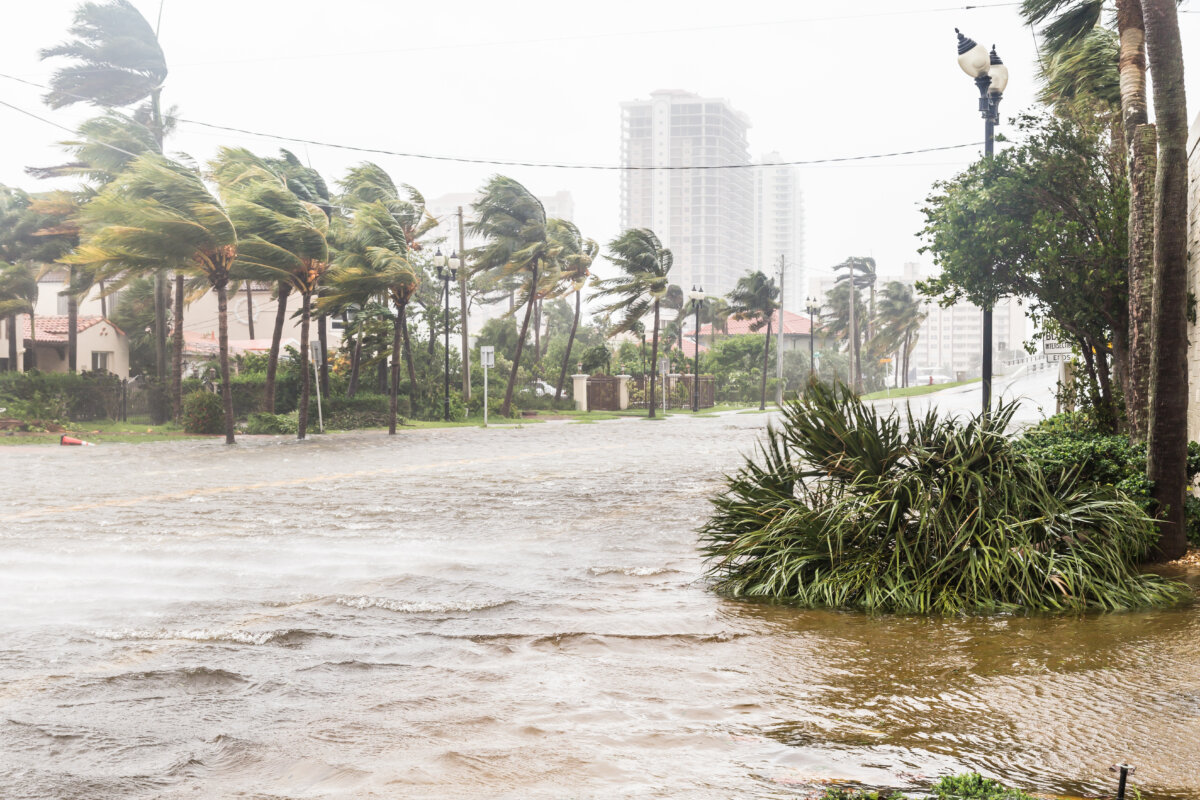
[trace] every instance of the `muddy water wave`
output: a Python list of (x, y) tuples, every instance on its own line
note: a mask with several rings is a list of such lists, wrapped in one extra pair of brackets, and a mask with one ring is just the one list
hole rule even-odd
[(1200, 800), (1200, 613), (1196, 609), (1074, 618), (903, 619), (800, 610), (725, 600), (705, 591), (693, 533), (706, 512), (705, 498), (758, 438), (764, 417), (734, 417), (410, 432), (401, 436), (347, 435), (298, 444), (281, 439), (248, 439), (233, 449), (205, 441), (73, 450), (0, 448), (2, 474), (18, 476), (22, 490), (0, 499), (0, 798), (146, 798), (221, 797), (322, 798), (803, 797), (832, 781), (915, 789), (946, 773), (975, 769), (1045, 793), (1096, 793), (1112, 789), (1109, 764), (1136, 763), (1136, 780), (1148, 796)]

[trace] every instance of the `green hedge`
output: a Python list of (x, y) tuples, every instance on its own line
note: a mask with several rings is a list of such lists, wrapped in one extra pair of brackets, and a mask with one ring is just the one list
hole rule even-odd
[(218, 434), (224, 432), (224, 416), (221, 399), (218, 395), (208, 391), (201, 390), (186, 394), (183, 399), (182, 422), (185, 431), (189, 433), (202, 434)]
[(8, 408), (7, 414), (15, 417), (44, 420), (87, 421), (101, 419), (116, 419), (119, 412), (122, 395), (121, 379), (109, 373), (56, 373), (33, 370), (28, 372), (0, 372), (0, 405)]
[[(234, 412), (235, 417), (240, 419), (247, 418), (254, 413), (263, 412), (266, 384), (265, 378), (260, 374), (235, 375), (231, 382)], [(298, 376), (284, 374), (277, 377), (275, 395), (275, 409), (277, 413), (285, 414), (297, 410), (301, 386)], [(203, 389), (203, 383), (200, 379), (188, 378), (183, 381), (183, 395)], [(311, 402), (312, 408), (315, 414), (316, 401), (314, 392)]]

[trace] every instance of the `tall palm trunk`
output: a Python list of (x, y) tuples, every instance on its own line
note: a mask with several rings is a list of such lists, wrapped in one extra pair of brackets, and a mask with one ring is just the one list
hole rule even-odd
[(153, 394), (153, 402), (151, 410), (153, 421), (157, 424), (164, 422), (167, 418), (165, 403), (166, 394), (163, 389), (167, 378), (167, 331), (166, 312), (167, 308), (166, 269), (159, 269), (154, 274), (154, 302), (155, 324), (154, 328), (155, 354), (155, 378), (156, 390)]
[(26, 369), (37, 369), (38, 365), (37, 349), (36, 326), (35, 311), (34, 313), (32, 306), (29, 315), (30, 337), (31, 345), (28, 352), (29, 356)]
[(221, 373), (221, 383), (225, 428), (225, 438), (226, 444), (234, 444), (234, 413), (233, 409), (229, 352), (227, 286), (226, 280), (220, 280), (216, 285), (218, 304), (218, 321), (219, 357)]
[(410, 407), (416, 402), (418, 388), (410, 338), (409, 327), (407, 321), (407, 300), (399, 309), (399, 313), (403, 343), (403, 349), (409, 380), (410, 414), (414, 410)]
[(286, 320), (287, 299), (292, 287), (288, 284), (281, 282), (278, 286), (277, 293), (277, 308), (267, 366), (264, 395), (264, 410), (268, 413), (275, 413), (275, 406), (276, 380), (283, 328)]
[(317, 317), (317, 324), (320, 358), (318, 369), (320, 380), (320, 390), (327, 398), (330, 393), (328, 345), (328, 315), (322, 314)]
[(358, 386), (364, 333), (363, 326), (360, 324), (354, 347), (351, 356), (351, 368), (348, 380), (347, 395), (350, 399), (356, 396)]
[(656, 397), (655, 390), (658, 371), (657, 366), (657, 359), (659, 339), (659, 332), (660, 310), (659, 302), (656, 298), (654, 305), (654, 318), (652, 338), (651, 360), (649, 367), (650, 377), (648, 399), (649, 412), (648, 417), (652, 419), (656, 417)]
[(17, 336), (18, 327), (17, 322), (17, 314), (12, 314), (7, 317), (6, 324), (7, 328), (8, 350), (8, 371), (19, 371), (19, 366), (17, 362), (18, 357)]
[(576, 299), (575, 312), (571, 329), (563, 360), (554, 400), (556, 405), (561, 397), (562, 390), (564, 386), (574, 340), (576, 334), (581, 311), (581, 290), (576, 292)]
[[(68, 371), (72, 373), (78, 372), (78, 303), (74, 294), (68, 294), (68, 341), (67, 345), (68, 365)], [(74, 268), (70, 272), (69, 282), (74, 283)]]
[(766, 385), (768, 364), (769, 364), (769, 354), (771, 339), (771, 317), (768, 315), (764, 344), (763, 367), (762, 372), (761, 385), (760, 410), (765, 410)]
[(1142, 0), (1149, 64), (1154, 77), (1153, 90), (1159, 145), (1155, 189), (1154, 229), (1153, 348), (1151, 367), (1148, 449), (1148, 477), (1153, 484), (1161, 530), (1155, 556), (1168, 561), (1185, 554), (1187, 546), (1184, 513), (1186, 483), (1188, 374), (1187, 367), (1187, 182), (1187, 118), (1183, 58), (1175, 0)]
[(182, 411), (182, 377), (184, 338), (184, 307), (185, 279), (181, 273), (176, 273), (175, 280), (173, 346), (172, 369), (172, 407), (174, 418), (180, 419)]
[(1128, 233), (1128, 296), (1127, 369), (1123, 371), (1126, 414), (1132, 439), (1145, 440), (1148, 420), (1153, 284), (1154, 177), (1157, 163), (1156, 127), (1149, 125), (1146, 89), (1145, 33), (1141, 0), (1116, 0), (1117, 24), (1120, 43), (1119, 66), (1123, 137), (1127, 148), (1127, 174), (1130, 191)]
[(540, 336), (542, 317), (542, 304), (539, 299), (535, 304), (534, 315), (534, 359), (535, 363), (539, 361), (541, 357)]
[[(398, 313), (394, 319), (391, 362), (390, 369), (390, 389), (389, 426), (389, 435), (395, 435), (397, 429), (399, 381), (402, 341), (402, 330), (404, 326), (404, 311), (403, 306), (398, 306)], [(412, 394), (410, 390), (410, 403)]]
[(302, 304), (301, 309), (300, 351), (301, 389), (298, 410), (298, 429), (297, 438), (301, 440), (305, 439), (307, 430), (309, 403), (311, 388), (309, 341), (310, 336), (311, 292), (305, 291), (301, 293)]
[(536, 299), (536, 289), (538, 285), (539, 275), (538, 265), (535, 260), (531, 275), (529, 299), (526, 305), (526, 310), (516, 348), (501, 411), (501, 415), (507, 418), (510, 414), (512, 397), (514, 392), (520, 361), (525, 340), (527, 336), (531, 318)]

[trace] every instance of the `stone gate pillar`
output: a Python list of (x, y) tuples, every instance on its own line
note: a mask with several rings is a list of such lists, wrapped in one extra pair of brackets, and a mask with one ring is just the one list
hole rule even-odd
[(576, 374), (571, 376), (573, 381), (573, 397), (577, 411), (588, 411), (587, 398), (587, 381), (589, 376), (586, 374)]

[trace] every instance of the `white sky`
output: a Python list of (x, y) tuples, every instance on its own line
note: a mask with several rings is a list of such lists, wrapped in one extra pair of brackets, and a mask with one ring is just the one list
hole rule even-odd
[[(968, 143), (983, 139), (975, 86), (956, 66), (955, 26), (986, 46), (996, 44), (1012, 75), (1001, 110), (1005, 116), (1033, 104), (1035, 39), (1019, 20), (1017, 2), (964, 11), (964, 0), (873, 0), (826, 2), (609, 0), (603, 3), (526, 0), (417, 3), (371, 0), (164, 0), (161, 37), (170, 69), (163, 100), (179, 107), (181, 117), (270, 133), (397, 151), (496, 159), (617, 165), (619, 158), (619, 101), (646, 97), (657, 88), (678, 88), (728, 99), (751, 118), (751, 156), (777, 150), (789, 161), (868, 154)], [(980, 155), (979, 148), (853, 164), (805, 167), (801, 172), (807, 209), (806, 260), (811, 276), (851, 255), (874, 255), (884, 273), (898, 272), (903, 261), (918, 260), (920, 207), (934, 180), (950, 176)], [(240, 144), (269, 155), (285, 144), (334, 182), (347, 167), (369, 157), (429, 197), (477, 188), (494, 171), (511, 175), (539, 194), (571, 190), (581, 230), (602, 243), (619, 233), (618, 173), (451, 164), (296, 145), (182, 124), (167, 148), (207, 160), (219, 144)], [(5, 24), (0, 30), (0, 71), (44, 84), (53, 67), (38, 60), (37, 50), (64, 40), (76, 0), (44, 0), (36, 4), (5, 0)], [(46, 189), (23, 173), (24, 166), (58, 163), (64, 132), (0, 106), (5, 141), (0, 153), (0, 183)], [(95, 112), (82, 106), (53, 113), (40, 103), (40, 90), (0, 78), (0, 99), (71, 128)], [(1200, 14), (1182, 13), (1184, 53), (1200, 30)], [(1191, 115), (1197, 111), (1200, 67), (1187, 74)], [(160, 0), (133, 0), (152, 22)]]

